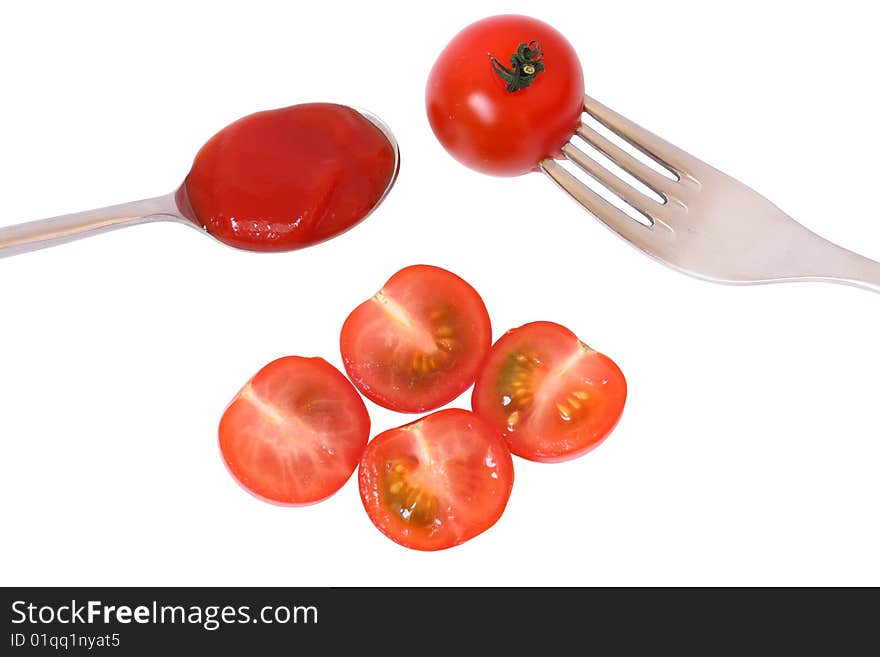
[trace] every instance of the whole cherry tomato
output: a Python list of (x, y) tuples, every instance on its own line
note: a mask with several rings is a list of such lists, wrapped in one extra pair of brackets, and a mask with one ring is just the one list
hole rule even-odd
[(428, 118), (436, 136), (445, 148), (462, 163), (481, 172), (501, 176), (516, 176), (537, 169), (540, 160), (561, 156), (561, 148), (574, 134), (581, 117), (584, 93), (583, 71), (572, 45), (554, 28), (533, 18), (515, 15), (504, 15), (487, 18), (470, 25), (456, 35), (439, 56), (429, 75), (426, 96)]

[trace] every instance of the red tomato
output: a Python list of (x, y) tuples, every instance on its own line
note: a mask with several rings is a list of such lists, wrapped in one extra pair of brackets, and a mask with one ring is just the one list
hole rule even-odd
[(445, 148), (462, 163), (481, 172), (501, 176), (516, 176), (537, 169), (540, 160), (561, 156), (561, 148), (573, 135), (581, 118), (584, 95), (583, 72), (578, 58), (570, 43), (557, 31), (545, 23), (525, 16), (507, 15), (486, 18), (467, 27), (456, 35), (439, 56), (429, 75), (426, 96), (428, 118), (436, 136)]
[(323, 103), (312, 103), (256, 113), (240, 119), (213, 136), (199, 151), (178, 197), (189, 204), (196, 219), (207, 232), (230, 246), (257, 251), (284, 251), (308, 246), (339, 234), (363, 219), (377, 205), (395, 174), (395, 153), (387, 138), (376, 126), (355, 110), (345, 106)]
[(545, 462), (563, 461), (584, 454), (604, 440), (617, 424), (624, 408), (627, 389), (624, 375), (612, 360), (587, 346), (565, 327), (549, 322), (534, 322), (509, 331), (495, 343), (474, 388), (472, 402), (473, 410), (504, 434), (513, 453), (526, 459)]
[(394, 274), (377, 294), (357, 307), (346, 319), (341, 332), (340, 344), (345, 369), (358, 390), (374, 402), (392, 410), (404, 412), (420, 412), (435, 409), (453, 400), (472, 384), (491, 345), (491, 328), (488, 313), (478, 293), (461, 278), (441, 268), (415, 264)]
[(245, 489), (268, 501), (289, 505), (309, 504), (325, 499), (340, 489), (354, 471), (366, 445), (370, 429), (370, 420), (363, 401), (342, 373), (322, 359), (291, 356), (273, 361), (261, 369), (235, 397), (224, 413), (219, 426), (219, 444), (224, 459), (231, 473)]
[(396, 542), (410, 548), (429, 551), (444, 549), (463, 543), (491, 527), (500, 517), (510, 496), (514, 476), (511, 456), (502, 438), (492, 427), (471, 412), (459, 409), (449, 409), (434, 413), (412, 423), (381, 433), (369, 443), (363, 455), (359, 469), (359, 484), (362, 501), (370, 518), (380, 531)]

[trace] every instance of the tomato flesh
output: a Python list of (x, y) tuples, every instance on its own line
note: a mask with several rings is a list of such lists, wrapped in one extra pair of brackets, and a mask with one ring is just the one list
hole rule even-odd
[[(451, 155), (467, 166), (490, 175), (515, 176), (536, 170), (541, 160), (561, 156), (561, 148), (573, 135), (581, 118), (584, 95), (584, 82), (581, 64), (571, 44), (557, 31), (545, 23), (525, 16), (505, 15), (487, 18), (470, 25), (457, 34), (439, 56), (429, 75), (426, 92), (427, 115), (436, 137)], [(499, 64), (509, 68), (519, 45), (534, 43), (541, 47), (543, 71), (537, 72), (528, 87), (509, 92), (506, 81), (498, 74), (488, 54), (494, 56)]]
[(453, 400), (472, 384), (491, 344), (491, 326), (487, 310), (478, 293), (461, 278), (441, 268), (416, 264), (394, 274), (377, 294), (357, 307), (347, 318), (341, 331), (340, 344), (345, 369), (355, 386), (368, 398), (384, 407), (403, 412), (420, 412), (435, 409)]
[(603, 441), (616, 426), (623, 412), (627, 390), (626, 381), (620, 369), (611, 359), (587, 346), (565, 327), (549, 322), (534, 322), (507, 332), (492, 348), (484, 368), (477, 380), (472, 397), (473, 410), (504, 434), (513, 453), (526, 459), (545, 462), (563, 461), (586, 453)]
[(284, 251), (308, 246), (339, 234), (360, 221), (376, 206), (386, 191), (396, 171), (395, 153), (386, 136), (371, 122), (352, 108), (328, 103), (312, 103), (256, 113), (240, 119), (213, 136), (198, 153), (178, 197), (188, 203), (196, 220), (209, 233), (224, 243), (243, 249), (262, 251)]
[(498, 432), (473, 413), (458, 408), (436, 412), (412, 423), (381, 433), (370, 442), (363, 455), (359, 469), (359, 486), (362, 500), (369, 517), (379, 530), (394, 541), (409, 548), (430, 551), (452, 547), (473, 538), (495, 524), (505, 509), (513, 484), (513, 467), (509, 450)]
[(219, 428), (219, 442), (222, 455), (231, 473), (244, 488), (264, 500), (287, 505), (300, 505), (314, 503), (332, 495), (349, 479), (356, 467), (369, 437), (370, 421), (363, 401), (342, 373), (322, 359), (290, 356), (269, 363), (249, 380), (223, 413)]

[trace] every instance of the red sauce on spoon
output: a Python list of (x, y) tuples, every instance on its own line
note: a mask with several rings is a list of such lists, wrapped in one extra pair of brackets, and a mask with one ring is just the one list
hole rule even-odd
[(256, 113), (236, 121), (212, 137), (198, 153), (181, 190), (197, 223), (219, 240), (234, 247), (258, 251), (284, 251), (308, 246), (335, 236), (362, 220), (379, 203), (396, 173), (396, 150), (381, 130), (363, 115), (348, 106), (323, 103), (312, 103)]

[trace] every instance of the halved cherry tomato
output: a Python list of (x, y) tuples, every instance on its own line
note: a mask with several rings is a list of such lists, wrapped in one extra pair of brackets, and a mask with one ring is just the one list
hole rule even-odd
[(359, 484), (362, 501), (370, 518), (380, 531), (396, 542), (410, 548), (429, 551), (448, 548), (465, 542), (489, 528), (500, 518), (510, 496), (514, 474), (509, 450), (498, 432), (473, 413), (459, 409), (448, 409), (434, 413), (412, 423), (381, 433), (368, 444), (359, 467)]
[(551, 322), (534, 322), (509, 331), (496, 342), (476, 383), (472, 397), (473, 410), (504, 434), (513, 453), (527, 459), (544, 462), (563, 461), (586, 453), (606, 438), (619, 421), (624, 407), (627, 391), (624, 375), (611, 359), (584, 344), (567, 328)]
[(353, 311), (342, 326), (340, 342), (345, 369), (358, 390), (374, 402), (392, 410), (404, 412), (420, 412), (435, 409), (453, 400), (472, 384), (491, 344), (491, 328), (488, 313), (478, 293), (461, 278), (441, 268), (424, 265), (416, 265), (402, 269), (391, 277), (380, 291)]
[(573, 135), (581, 118), (584, 96), (584, 80), (580, 61), (570, 43), (554, 28), (533, 18), (513, 14), (485, 18), (460, 31), (440, 54), (429, 75), (426, 92), (428, 118), (435, 134), (447, 151), (462, 163), (481, 172), (501, 176), (516, 176), (537, 169), (541, 160), (561, 156), (561, 148)]
[(289, 505), (305, 505), (325, 499), (341, 488), (355, 470), (369, 437), (370, 421), (364, 402), (341, 372), (322, 359), (288, 356), (271, 362), (250, 379), (226, 409), (219, 426), (219, 444), (224, 459), (231, 473), (245, 489), (268, 501)]

